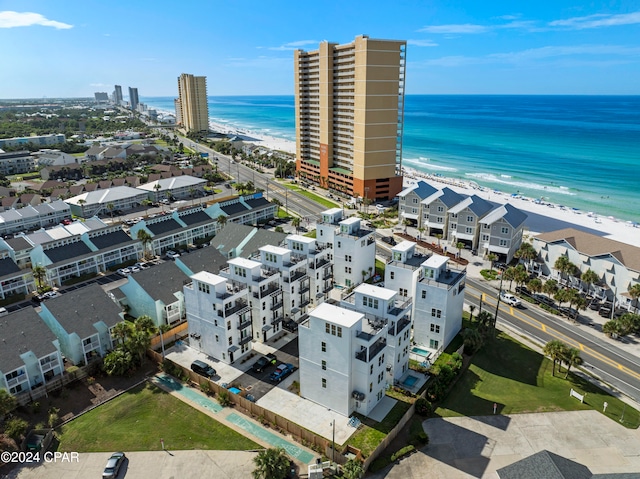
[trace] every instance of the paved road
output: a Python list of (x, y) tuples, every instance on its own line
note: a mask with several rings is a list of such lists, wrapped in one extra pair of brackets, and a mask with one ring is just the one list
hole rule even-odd
[[(542, 345), (553, 339), (559, 339), (568, 345), (579, 349), (587, 367), (606, 382), (636, 401), (640, 403), (640, 359), (633, 355), (586, 331), (585, 328), (590, 328), (589, 324), (571, 323), (566, 319), (549, 314), (537, 306), (524, 302), (522, 308), (513, 308), (501, 302), (498, 317), (498, 325), (502, 322), (506, 323), (534, 339)], [(466, 302), (480, 308), (480, 295), (484, 292), (482, 308), (494, 314), (497, 303), (496, 289), (479, 281), (468, 278), (465, 296)], [(477, 308), (475, 314), (480, 313)]]

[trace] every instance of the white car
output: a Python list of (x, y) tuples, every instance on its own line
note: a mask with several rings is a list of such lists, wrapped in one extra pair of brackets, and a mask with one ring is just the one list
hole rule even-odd
[(175, 252), (170, 250), (166, 252), (166, 258), (169, 259), (174, 259), (174, 260), (179, 257), (180, 257), (180, 253)]
[(124, 277), (126, 277), (131, 274), (131, 270), (128, 268), (121, 268), (117, 270), (117, 272), (118, 274)]
[(142, 271), (140, 270), (142, 269), (135, 265), (129, 267), (130, 272), (132, 273), (136, 273)]
[(144, 262), (139, 262), (134, 265), (141, 270), (142, 270), (150, 268), (149, 264), (148, 264)]
[(513, 307), (519, 307), (521, 306), (521, 302), (518, 298), (511, 294), (503, 291), (501, 291), (499, 295), (501, 301)]

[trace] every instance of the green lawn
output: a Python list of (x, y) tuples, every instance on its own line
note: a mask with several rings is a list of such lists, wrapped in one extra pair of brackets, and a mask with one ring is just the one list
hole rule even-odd
[(408, 402), (398, 401), (384, 419), (378, 423), (358, 415), (363, 424), (360, 428), (347, 442), (360, 450), (364, 457), (368, 457), (399, 421), (412, 404)]
[(289, 183), (280, 183), (285, 187), (302, 195), (329, 209), (339, 207), (339, 205), (323, 197), (301, 188), (296, 185)]
[[(503, 414), (580, 410), (593, 409), (602, 412), (604, 401), (609, 402), (605, 415), (619, 422), (624, 409), (624, 425), (636, 429), (640, 423), (640, 416), (638, 412), (596, 386), (572, 374), (565, 379), (565, 370), (552, 376), (552, 362), (543, 356), (504, 334), (500, 333), (493, 344), (487, 344), (473, 358), (472, 364), (436, 411), (436, 415), (443, 417), (488, 415), (493, 413), (493, 404), (498, 403), (498, 413)], [(586, 395), (584, 404), (569, 395), (571, 388)]]
[(129, 451), (161, 450), (160, 439), (162, 437), (167, 448), (175, 450), (207, 449), (218, 450), (248, 450), (261, 447), (255, 443), (153, 385), (147, 384), (134, 389), (103, 405), (79, 417), (63, 427), (59, 433), (60, 444), (58, 449), (62, 451), (103, 452), (120, 450)]

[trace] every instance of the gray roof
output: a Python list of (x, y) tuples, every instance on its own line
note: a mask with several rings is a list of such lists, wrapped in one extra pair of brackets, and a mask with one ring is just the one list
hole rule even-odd
[(257, 251), (260, 247), (268, 245), (279, 245), (283, 243), (288, 234), (275, 232), (244, 225), (228, 222), (225, 226), (211, 241), (211, 246), (218, 249), (226, 258), (232, 249), (236, 249), (240, 248), (238, 255), (245, 258)]
[(7, 373), (23, 365), (20, 355), (31, 350), (39, 358), (51, 354), (57, 350), (53, 343), (56, 338), (32, 307), (28, 307), (0, 318), (0, 369), (3, 373)]
[(245, 203), (252, 209), (260, 208), (263, 207), (267, 206), (271, 204), (268, 200), (263, 197), (259, 197), (261, 198), (257, 198), (246, 200), (245, 199)]
[(96, 333), (95, 323), (102, 321), (110, 328), (122, 321), (120, 314), (122, 310), (104, 291), (98, 284), (92, 284), (47, 300), (41, 308), (47, 308), (68, 334), (75, 333), (82, 339)]
[(170, 218), (150, 224), (146, 223), (146, 228), (151, 232), (153, 236), (157, 236), (162, 235), (168, 233), (172, 231), (178, 230), (184, 228), (176, 220), (171, 217)]
[(415, 184), (403, 190), (398, 196), (402, 197), (407, 195), (413, 191), (419, 198), (424, 199), (431, 195), (437, 191), (437, 189), (424, 181), (419, 181)]
[(19, 251), (28, 250), (32, 249), (34, 247), (28, 240), (21, 236), (18, 236), (13, 238), (5, 240), (8, 245), (15, 251)]
[(463, 200), (464, 196), (447, 187), (446, 187), (441, 190), (442, 194), (439, 199), (449, 208), (457, 204)]
[(0, 277), (3, 277), (13, 275), (17, 273), (21, 273), (21, 269), (17, 265), (12, 259), (7, 257), (8, 258), (0, 259)]
[(481, 220), (481, 223), (492, 224), (501, 218), (508, 222), (513, 228), (518, 228), (527, 219), (527, 214), (526, 214), (517, 208), (507, 203), (503, 205), (498, 206)]
[(227, 257), (230, 250), (239, 246), (245, 238), (252, 234), (254, 227), (239, 224), (231, 222), (227, 222), (223, 228), (217, 233), (215, 237), (211, 240), (210, 245), (223, 253)]
[(178, 218), (182, 221), (189, 226), (191, 226), (199, 223), (210, 222), (212, 223), (216, 221), (212, 218), (206, 213), (202, 210), (198, 211), (188, 214), (182, 215)]
[(110, 328), (123, 320), (120, 315), (122, 308), (110, 299), (100, 285), (93, 284), (76, 290), (65, 293), (58, 297), (50, 299), (41, 305), (43, 309), (47, 308), (68, 334), (76, 332), (81, 340), (98, 332), (94, 327), (95, 323), (102, 321)]
[(204, 247), (204, 248), (196, 250), (188, 254), (183, 255), (176, 259), (176, 262), (182, 263), (184, 266), (190, 270), (191, 274), (194, 274), (204, 270), (211, 273), (217, 274), (221, 268), (226, 267), (227, 258), (223, 255), (214, 247)]
[(177, 299), (174, 293), (182, 291), (184, 283), (189, 280), (189, 277), (179, 269), (173, 261), (166, 261), (166, 262), (148, 269), (137, 272), (133, 278), (148, 295), (153, 299), (162, 301), (165, 305), (175, 303)]
[(221, 208), (227, 215), (231, 216), (235, 214), (242, 213), (248, 211), (248, 208), (240, 202), (237, 202), (232, 204), (224, 206), (221, 206)]
[(458, 204), (448, 212), (457, 214), (467, 208), (472, 212), (479, 218), (483, 218), (485, 214), (494, 208), (494, 204), (491, 203), (476, 195), (472, 195), (464, 199)]
[(134, 240), (122, 230), (100, 235), (89, 238), (91, 242), (99, 249), (104, 249), (112, 247), (117, 245), (121, 245), (128, 242), (133, 242)]
[(592, 473), (586, 466), (570, 460), (546, 450), (543, 450), (539, 452), (505, 467), (497, 470), (498, 475), (500, 479), (587, 479), (592, 477)]
[(258, 248), (268, 245), (278, 246), (282, 244), (287, 236), (287, 233), (279, 233), (262, 229), (258, 229), (255, 233), (243, 247), (240, 256), (246, 258), (260, 249)]
[(55, 247), (50, 249), (44, 250), (44, 254), (55, 264), (61, 262), (87, 254), (91, 253), (90, 249), (83, 241), (79, 241), (71, 244)]

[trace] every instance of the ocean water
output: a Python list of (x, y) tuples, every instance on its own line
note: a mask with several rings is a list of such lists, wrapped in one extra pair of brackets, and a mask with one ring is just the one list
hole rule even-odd
[[(474, 181), (480, 185), (511, 194), (515, 193), (630, 221), (640, 221), (640, 96), (509, 96), (475, 95), (406, 95), (402, 165), (428, 173)], [(294, 96), (247, 96), (243, 97), (209, 97), (210, 116), (213, 121), (295, 141)], [(140, 99), (151, 106), (173, 112), (173, 97), (148, 97)]]

